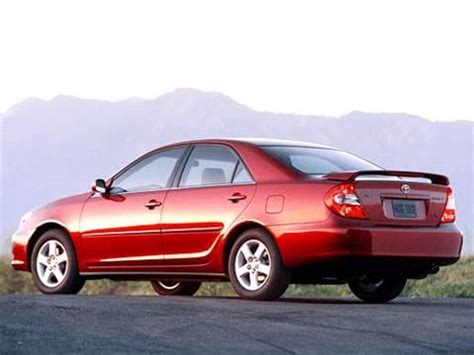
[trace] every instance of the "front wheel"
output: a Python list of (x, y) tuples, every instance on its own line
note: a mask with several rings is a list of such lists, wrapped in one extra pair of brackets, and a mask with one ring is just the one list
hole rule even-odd
[(154, 281), (150, 281), (153, 288), (159, 295), (164, 296), (173, 296), (177, 295), (186, 296), (191, 296), (195, 294), (201, 286), (201, 282), (187, 281), (180, 282), (178, 281), (163, 281), (158, 280)]
[(83, 288), (85, 281), (79, 274), (74, 246), (68, 236), (61, 230), (55, 229), (47, 231), (41, 236), (33, 247), (30, 267), (36, 287), (43, 293), (48, 294), (76, 294)]
[(274, 300), (280, 297), (286, 290), (289, 284), (290, 278), (290, 272), (283, 266), (279, 251), (271, 236), (261, 229), (252, 229), (246, 231), (240, 235), (232, 247), (228, 263), (228, 272), (231, 283), (235, 291), (243, 298), (254, 300)]
[(406, 278), (371, 278), (367, 276), (363, 276), (348, 283), (349, 287), (355, 296), (364, 301), (371, 303), (384, 303), (392, 300), (399, 296), (405, 287), (406, 282)]

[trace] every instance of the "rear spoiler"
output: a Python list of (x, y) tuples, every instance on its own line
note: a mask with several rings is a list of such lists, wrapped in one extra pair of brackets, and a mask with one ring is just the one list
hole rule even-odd
[(430, 183), (448, 186), (449, 184), (449, 178), (443, 175), (421, 172), (406, 171), (386, 170), (368, 170), (366, 171), (359, 171), (337, 172), (327, 174), (321, 177), (324, 179), (330, 180), (347, 181), (354, 181), (357, 177), (361, 177), (365, 176), (369, 177), (371, 175), (375, 177), (386, 176), (398, 177), (402, 181), (406, 178), (406, 180), (410, 180), (410, 178), (417, 178), (428, 179), (432, 182)]

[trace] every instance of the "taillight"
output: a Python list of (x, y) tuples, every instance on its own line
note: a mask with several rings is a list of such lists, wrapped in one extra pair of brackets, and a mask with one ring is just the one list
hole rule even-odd
[(441, 223), (450, 223), (455, 221), (455, 200), (453, 190), (449, 187), (448, 186), (447, 193), (447, 199), (445, 207), (441, 219)]
[(345, 184), (337, 185), (329, 190), (325, 197), (325, 203), (328, 208), (332, 211), (341, 216), (349, 218), (360, 219), (368, 219), (364, 209), (359, 200), (355, 192), (354, 184), (347, 183)]

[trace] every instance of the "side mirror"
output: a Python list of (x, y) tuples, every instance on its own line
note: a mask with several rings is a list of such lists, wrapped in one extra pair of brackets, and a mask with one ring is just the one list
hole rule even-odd
[(106, 194), (108, 192), (108, 188), (106, 184), (105, 180), (101, 179), (97, 179), (92, 185), (92, 191), (102, 194)]

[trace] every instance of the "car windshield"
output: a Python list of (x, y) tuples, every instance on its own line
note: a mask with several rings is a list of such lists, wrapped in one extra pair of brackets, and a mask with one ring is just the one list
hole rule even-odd
[(349, 153), (343, 151), (331, 149), (311, 147), (285, 146), (262, 146), (261, 148), (268, 153), (288, 166), (307, 175), (323, 175), (335, 172), (369, 170), (382, 170), (382, 168), (370, 162)]

